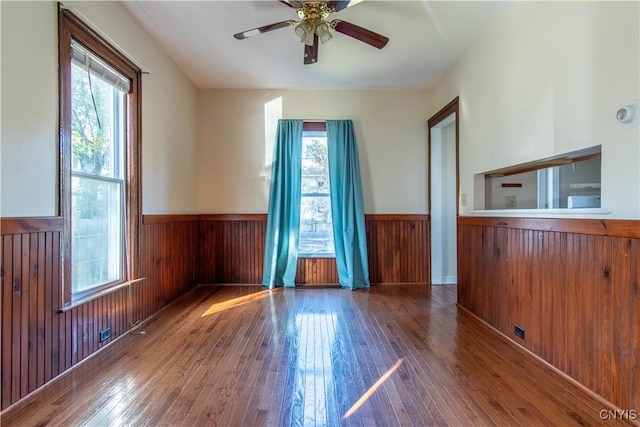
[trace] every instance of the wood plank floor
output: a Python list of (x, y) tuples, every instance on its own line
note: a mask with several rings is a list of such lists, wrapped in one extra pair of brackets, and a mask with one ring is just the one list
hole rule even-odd
[(20, 425), (106, 426), (115, 425), (150, 426), (212, 425), (229, 426), (429, 426), (465, 426), (476, 425), (527, 426), (616, 425), (614, 420), (601, 421), (600, 412), (608, 407), (512, 346), (455, 304), (456, 290), (451, 286), (430, 287), (417, 285), (379, 285), (366, 292), (337, 289), (280, 289), (270, 292), (258, 286), (200, 286), (142, 325), (145, 333), (127, 335), (38, 392), (1, 414), (2, 426)]

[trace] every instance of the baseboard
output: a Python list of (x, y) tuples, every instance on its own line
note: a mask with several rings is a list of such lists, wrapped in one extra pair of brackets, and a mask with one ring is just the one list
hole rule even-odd
[(434, 286), (443, 285), (457, 285), (457, 276), (443, 276), (439, 282), (437, 283), (433, 283)]

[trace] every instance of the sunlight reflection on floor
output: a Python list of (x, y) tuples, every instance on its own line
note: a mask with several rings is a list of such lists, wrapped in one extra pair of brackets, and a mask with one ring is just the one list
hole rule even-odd
[(297, 361), (296, 389), (301, 392), (295, 396), (300, 402), (294, 402), (294, 407), (302, 409), (302, 415), (305, 425), (326, 425), (329, 418), (327, 400), (334, 393), (332, 381), (324, 382), (328, 379), (333, 378), (331, 352), (335, 338), (336, 313), (330, 312), (326, 313), (298, 313), (295, 317), (299, 351)]
[(371, 386), (351, 408), (346, 412), (342, 418), (343, 420), (349, 417), (355, 413), (376, 391), (402, 364), (405, 358), (401, 358)]
[(271, 295), (272, 292), (277, 292), (277, 289), (273, 290), (267, 290), (269, 289), (238, 297), (228, 300), (213, 304), (203, 313), (201, 317), (203, 317), (223, 311), (232, 308), (238, 307), (248, 303), (263, 299)]

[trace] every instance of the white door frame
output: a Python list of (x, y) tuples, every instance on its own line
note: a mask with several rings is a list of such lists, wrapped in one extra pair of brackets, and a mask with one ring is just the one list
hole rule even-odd
[[(453, 252), (457, 259), (457, 232), (453, 233), (453, 241), (443, 242), (443, 223), (449, 229), (456, 230), (459, 211), (459, 116), (458, 99), (457, 97), (428, 120), (428, 148), (429, 174), (428, 197), (430, 216), (429, 251), (430, 255), (429, 274), (431, 284), (455, 284), (457, 280), (457, 271), (455, 276), (447, 275), (443, 277), (443, 263), (442, 248), (447, 246), (456, 248)], [(442, 194), (442, 184), (443, 178), (441, 165), (442, 150), (441, 129), (455, 121), (455, 215), (442, 215), (441, 209), (435, 209), (431, 200), (441, 200)]]

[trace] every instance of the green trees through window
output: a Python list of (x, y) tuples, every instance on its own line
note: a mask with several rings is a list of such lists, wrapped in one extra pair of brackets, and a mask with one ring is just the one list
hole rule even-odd
[(71, 110), (72, 198), (72, 278), (73, 290), (77, 292), (123, 279), (123, 202), (124, 182), (123, 169), (124, 101), (125, 93), (93, 73), (89, 64), (99, 61), (87, 52), (82, 52), (86, 58), (87, 67), (83, 69), (82, 64), (71, 63), (71, 84), (72, 106)]
[(301, 214), (299, 244), (298, 248), (300, 257), (334, 257), (334, 248), (329, 181), (328, 156), (328, 150), (326, 132), (304, 132), (303, 136), (302, 181)]

